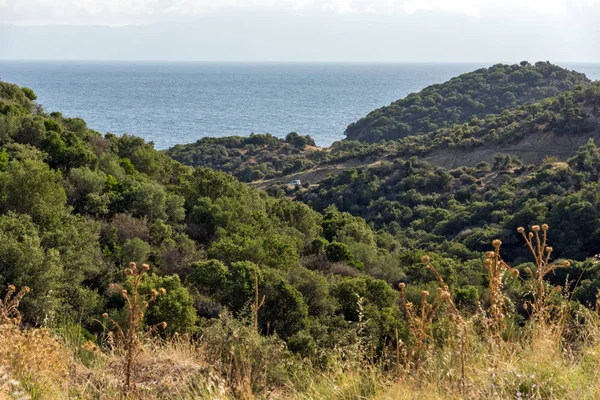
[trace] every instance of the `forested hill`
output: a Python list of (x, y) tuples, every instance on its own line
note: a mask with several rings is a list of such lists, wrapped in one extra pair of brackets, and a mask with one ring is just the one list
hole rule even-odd
[(600, 82), (594, 82), (587, 85), (535, 103), (504, 111), (499, 114), (489, 115), (484, 119), (473, 118), (469, 123), (455, 125), (449, 128), (443, 128), (423, 135), (411, 136), (381, 145), (393, 151), (398, 156), (408, 157), (416, 155), (426, 158), (440, 166), (453, 167), (464, 165), (474, 165), (482, 161), (492, 162), (493, 156), (497, 153), (503, 152), (518, 156), (525, 162), (536, 163), (542, 161), (545, 156), (555, 156), (564, 160), (574, 155), (578, 147), (586, 143), (590, 137), (600, 141)]
[(468, 123), (458, 124), (421, 135), (411, 135), (398, 140), (379, 143), (369, 143), (347, 140), (335, 142), (330, 148), (320, 149), (306, 144), (310, 139), (291, 134), (298, 142), (295, 146), (282, 139), (276, 139), (269, 135), (253, 135), (247, 138), (202, 139), (193, 144), (176, 146), (166, 152), (181, 162), (196, 166), (208, 166), (228, 172), (247, 182), (259, 181), (263, 187), (279, 181), (298, 179), (310, 184), (316, 184), (330, 172), (339, 172), (346, 168), (417, 156), (435, 165), (448, 168), (463, 166), (474, 166), (483, 161), (493, 164), (496, 153), (503, 153), (519, 157), (524, 163), (539, 163), (547, 156), (553, 156), (560, 160), (566, 160), (576, 154), (578, 148), (583, 145), (591, 138), (600, 144), (600, 82), (592, 82), (585, 85), (536, 102), (490, 115), (483, 119), (474, 117)]
[(568, 70), (546, 62), (538, 62), (533, 65), (523, 61), (520, 65), (506, 65), (500, 64), (461, 75), (441, 84), (432, 85), (417, 93), (412, 94), (389, 105), (373, 111), (365, 117), (350, 125), (346, 130), (347, 139), (372, 143), (384, 140), (393, 140), (412, 135), (430, 132), (457, 124), (468, 122), (475, 117), (482, 118), (489, 114), (499, 114), (504, 110), (526, 104), (570, 90), (589, 81), (584, 74)]
[[(511, 155), (498, 155), (493, 162), (454, 169), (439, 168), (417, 158), (381, 160), (398, 154), (398, 148), (343, 140), (327, 151), (314, 149), (309, 138), (292, 134), (280, 141), (266, 135), (201, 141), (197, 150), (233, 147), (246, 154), (255, 150), (296, 157), (308, 152), (346, 162), (343, 173), (325, 179), (318, 187), (299, 187), (261, 191), (220, 170), (182, 165), (140, 138), (96, 133), (82, 120), (44, 111), (32, 90), (0, 81), (0, 299), (0, 369), (30, 394), (42, 398), (263, 398), (277, 392), (277, 398), (371, 398), (376, 388), (406, 375), (413, 385), (444, 375), (453, 389), (466, 364), (486, 359), (491, 349), (508, 349), (506, 369), (492, 360), (477, 376), (489, 378), (492, 365), (499, 372), (515, 366), (515, 350), (524, 347), (514, 339), (529, 335), (539, 315), (553, 316), (541, 306), (558, 303), (569, 317), (546, 329), (559, 337), (548, 360), (565, 355), (565, 342), (576, 352), (595, 331), (580, 330), (582, 320), (598, 316), (593, 310), (600, 284), (600, 263), (592, 257), (600, 251), (600, 151), (591, 140), (565, 162), (551, 157), (536, 165), (524, 165)], [(513, 110), (518, 120), (587, 135), (587, 122), (598, 114), (596, 85), (559, 96), (551, 118), (537, 121), (537, 114)], [(539, 248), (554, 264), (533, 264), (524, 244), (524, 226), (543, 234), (554, 248)], [(520, 388), (512, 375), (502, 382), (503, 392), (479, 392), (467, 398), (512, 397)], [(505, 325), (490, 337), (489, 315), (496, 315), (498, 292), (507, 312), (497, 319)], [(541, 376), (553, 376), (584, 356), (569, 354)], [(219, 168), (234, 172), (246, 167), (219, 162)], [(555, 393), (554, 379), (534, 383)], [(379, 160), (370, 166), (348, 167), (355, 160), (365, 163), (372, 157)], [(595, 377), (594, 363), (583, 361), (589, 369), (585, 376)], [(564, 376), (560, 382), (583, 382), (574, 375)], [(509, 272), (493, 276), (492, 264)], [(462, 342), (472, 347), (453, 346), (446, 354), (447, 344)], [(129, 376), (140, 391), (130, 392)], [(5, 393), (4, 376), (0, 382), (0, 398)], [(564, 295), (551, 288), (565, 284)], [(548, 348), (546, 339), (532, 349)], [(464, 388), (481, 386), (476, 378)], [(177, 149), (183, 157), (195, 157), (183, 149)], [(471, 321), (465, 330), (455, 328), (465, 321)], [(225, 153), (223, 160), (236, 158), (235, 153)], [(360, 375), (346, 373), (364, 367)], [(496, 131), (506, 124), (498, 119)], [(539, 350), (527, 352), (537, 359)], [(513, 265), (499, 264), (500, 257)]]
[(196, 167), (203, 166), (224, 171), (232, 174), (244, 182), (250, 182), (293, 172), (304, 169), (326, 159), (326, 155), (323, 150), (315, 146), (314, 140), (309, 136), (303, 136), (291, 131), (283, 140), (268, 134), (252, 134), (248, 137), (235, 136), (218, 138), (206, 137), (190, 144), (181, 144), (174, 146), (166, 151), (169, 156), (182, 163)]

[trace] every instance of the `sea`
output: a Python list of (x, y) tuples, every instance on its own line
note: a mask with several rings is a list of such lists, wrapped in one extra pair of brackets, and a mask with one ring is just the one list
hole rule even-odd
[[(132, 134), (153, 142), (156, 149), (165, 149), (177, 144), (191, 143), (203, 137), (244, 136), (254, 133), (270, 133), (281, 138), (291, 131), (311, 135), (319, 146), (328, 146), (335, 141), (343, 139), (346, 127), (371, 111), (430, 85), (443, 82), (453, 77), (492, 64), (462, 63), (399, 64), (295, 63), (221, 63), (37, 61), (0, 61), (0, 80), (32, 88), (37, 95), (38, 101), (47, 112), (60, 111), (66, 116), (83, 118), (89, 127), (101, 133)], [(586, 73), (590, 79), (600, 80), (600, 64), (581, 64), (557, 63), (564, 67)]]

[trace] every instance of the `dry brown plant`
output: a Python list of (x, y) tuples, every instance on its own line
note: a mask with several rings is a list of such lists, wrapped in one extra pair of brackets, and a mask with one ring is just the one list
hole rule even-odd
[(525, 271), (532, 277), (533, 283), (533, 293), (534, 301), (531, 305), (532, 309), (532, 315), (543, 325), (547, 320), (547, 295), (546, 284), (544, 279), (549, 273), (553, 273), (557, 269), (570, 267), (570, 261), (564, 261), (560, 263), (550, 263), (550, 259), (553, 248), (548, 246), (547, 233), (549, 229), (548, 224), (544, 224), (540, 227), (539, 225), (533, 225), (530, 232), (526, 234), (525, 229), (520, 226), (517, 230), (523, 237), (535, 260), (535, 272), (528, 268)]
[[(150, 269), (149, 264), (143, 264), (139, 269), (136, 263), (130, 262), (129, 267), (124, 271), (130, 282), (131, 288), (131, 293), (119, 285), (113, 285), (113, 289), (118, 291), (126, 302), (127, 320), (127, 326), (122, 326), (106, 312), (102, 316), (107, 323), (100, 322), (108, 332), (107, 341), (111, 347), (120, 349), (124, 352), (123, 359), (123, 392), (126, 397), (135, 391), (134, 371), (137, 359), (143, 350), (143, 342), (159, 328), (166, 329), (166, 321), (150, 327), (144, 332), (140, 332), (143, 323), (144, 313), (151, 303), (155, 301), (159, 295), (167, 294), (163, 287), (158, 290), (152, 289), (149, 295), (142, 295), (139, 290), (144, 276)], [(117, 334), (116, 338), (107, 325), (109, 322)]]

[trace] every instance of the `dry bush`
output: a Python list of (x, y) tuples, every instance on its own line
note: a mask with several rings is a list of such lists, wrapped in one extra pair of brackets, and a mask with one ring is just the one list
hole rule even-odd
[(30, 329), (22, 330), (19, 326), (21, 315), (18, 309), (20, 301), (29, 291), (29, 287), (25, 287), (18, 293), (13, 285), (9, 285), (7, 294), (0, 303), (0, 368), (2, 372), (0, 376), (5, 382), (0, 384), (11, 387), (1, 389), (8, 390), (13, 394), (26, 390), (31, 393), (35, 393), (42, 398), (61, 398), (68, 392), (68, 383), (69, 369), (71, 358), (56, 338), (46, 329)]
[(127, 214), (116, 214), (110, 223), (117, 229), (119, 240), (123, 242), (129, 239), (138, 238), (147, 242), (149, 238), (149, 229), (146, 220), (135, 218)]
[(434, 320), (443, 305), (447, 305), (449, 312), (449, 318), (452, 323), (463, 326), (464, 322), (453, 301), (448, 287), (441, 276), (430, 262), (430, 258), (426, 255), (422, 260), (425, 267), (433, 273), (439, 285), (437, 294), (430, 303), (430, 293), (425, 290), (421, 291), (421, 302), (419, 306), (407, 301), (405, 293), (405, 283), (399, 283), (400, 296), (409, 327), (409, 332), (411, 336), (413, 347), (409, 350), (410, 361), (418, 373), (419, 373), (423, 360), (431, 350), (434, 342), (433, 333)]
[(330, 274), (353, 277), (361, 276), (362, 273), (354, 267), (348, 265), (344, 263), (340, 262), (333, 263), (326, 259), (325, 256), (318, 254), (312, 254), (301, 258), (301, 265), (310, 270), (319, 271), (325, 275)]

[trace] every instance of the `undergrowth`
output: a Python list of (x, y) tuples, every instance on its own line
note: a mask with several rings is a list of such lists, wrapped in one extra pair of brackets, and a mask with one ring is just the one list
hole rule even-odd
[[(273, 335), (263, 336), (257, 326), (257, 314), (265, 299), (259, 297), (258, 278), (255, 279), (255, 294), (248, 319), (235, 318), (227, 311), (206, 325), (198, 335), (177, 334), (165, 340), (157, 330), (165, 325), (143, 326), (141, 318), (148, 305), (164, 292), (160, 289), (141, 296), (138, 287), (149, 267), (131, 264), (126, 271), (130, 286), (117, 288), (128, 307), (125, 325), (105, 313), (103, 322), (104, 334), (89, 340), (74, 337), (72, 326), (53, 329), (22, 326), (18, 305), (28, 291), (10, 286), (0, 306), (0, 398), (183, 399), (366, 399), (600, 399), (600, 342), (600, 318), (596, 310), (571, 301), (569, 292), (576, 288), (551, 288), (545, 278), (556, 269), (566, 267), (568, 262), (553, 262), (546, 237), (548, 225), (532, 226), (530, 233), (518, 228), (534, 258), (535, 270), (527, 269), (524, 276), (501, 259), (501, 241), (493, 240), (492, 251), (485, 254), (481, 268), (489, 276), (488, 300), (481, 303), (478, 311), (467, 313), (457, 307), (454, 293), (428, 255), (423, 257), (423, 268), (433, 274), (437, 288), (433, 294), (423, 289), (418, 298), (409, 301), (405, 282), (398, 285), (409, 337), (402, 340), (398, 334), (375, 355), (369, 340), (362, 311), (362, 299), (357, 297), (356, 341), (343, 348), (322, 349), (319, 358), (302, 358), (288, 350), (284, 341)], [(518, 334), (510, 334), (507, 320), (514, 318), (503, 288), (508, 275), (524, 280), (531, 290), (521, 299), (529, 317), (518, 327)]]

